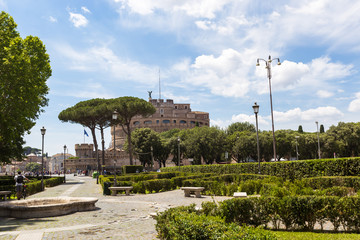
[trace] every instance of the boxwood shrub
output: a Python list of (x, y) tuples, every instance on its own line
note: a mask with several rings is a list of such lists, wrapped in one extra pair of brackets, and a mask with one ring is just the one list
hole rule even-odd
[[(261, 172), (262, 174), (280, 177), (284, 179), (292, 180), (312, 177), (325, 176), (357, 176), (360, 172), (360, 157), (355, 158), (324, 159), (308, 160), (289, 161), (273, 162), (265, 162), (261, 163)], [(213, 173), (218, 175), (235, 173), (240, 174), (248, 173), (253, 174), (258, 172), (258, 163), (241, 163), (239, 164), (228, 164), (196, 165), (184, 166), (180, 168), (180, 171), (191, 173)], [(178, 167), (165, 167), (160, 170), (166, 172), (170, 172), (179, 171)]]
[(198, 240), (210, 240), (221, 239), (225, 240), (248, 239), (253, 240), (262, 239), (266, 239), (270, 240), (277, 239), (274, 234), (269, 231), (264, 230), (260, 228), (247, 227), (247, 226), (240, 227), (239, 225), (232, 223), (226, 223), (223, 219), (218, 216), (207, 216), (195, 210), (194, 204), (190, 206), (184, 207), (172, 208), (160, 214), (156, 218), (156, 229), (160, 238), (166, 240), (178, 239), (189, 240), (197, 239)]
[(330, 221), (333, 225), (336, 232), (342, 227), (345, 231), (354, 232), (360, 232), (360, 197), (354, 197), (318, 196), (286, 196), (282, 198), (274, 197), (246, 198), (244, 199), (236, 198), (222, 201), (219, 205), (212, 203), (202, 203), (203, 213), (209, 216), (219, 216), (229, 223), (234, 222), (240, 225), (244, 224), (248, 225), (269, 227), (268, 224), (272, 222), (272, 227), (277, 229), (282, 223), (287, 230), (314, 230), (315, 223), (319, 223), (321, 228), (326, 221)]

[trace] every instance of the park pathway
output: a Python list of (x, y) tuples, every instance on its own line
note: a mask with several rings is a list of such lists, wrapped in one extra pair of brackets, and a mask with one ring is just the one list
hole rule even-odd
[(154, 194), (132, 194), (129, 196), (122, 195), (114, 196), (104, 196), (100, 185), (96, 184), (96, 180), (89, 177), (67, 175), (67, 183), (54, 187), (45, 189), (45, 191), (33, 195), (28, 198), (56, 197), (60, 196), (81, 197), (97, 197), (99, 200), (96, 204), (97, 209), (93, 211), (79, 212), (67, 215), (55, 217), (26, 219), (0, 218), (0, 240), (39, 240), (62, 239), (135, 239), (146, 240), (157, 239), (155, 227), (156, 222), (151, 216), (154, 212), (163, 211), (171, 207), (183, 205), (188, 205), (194, 203), (199, 205), (204, 201), (220, 201), (228, 197), (215, 197), (205, 196), (202, 198), (185, 198), (184, 194), (181, 190), (177, 190)]

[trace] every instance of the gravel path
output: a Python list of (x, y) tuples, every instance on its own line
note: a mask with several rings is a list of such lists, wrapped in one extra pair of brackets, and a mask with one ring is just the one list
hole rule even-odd
[(43, 192), (38, 193), (29, 197), (29, 199), (34, 198), (63, 196), (78, 197), (95, 197), (99, 199), (96, 205), (97, 209), (93, 211), (79, 212), (63, 216), (44, 218), (23, 219), (5, 218), (0, 218), (0, 240), (7, 239), (11, 239), (24, 240), (29, 239), (33, 240), (44, 239), (108, 239), (157, 239), (156, 234), (155, 225), (156, 221), (151, 216), (152, 214), (175, 206), (195, 204), (199, 206), (204, 201), (221, 201), (230, 197), (218, 197), (204, 196), (201, 198), (185, 198), (183, 191), (179, 190), (153, 194), (138, 194), (111, 196), (103, 196), (101, 186), (96, 184), (96, 180), (89, 177), (67, 175), (67, 183), (52, 188), (48, 188)]

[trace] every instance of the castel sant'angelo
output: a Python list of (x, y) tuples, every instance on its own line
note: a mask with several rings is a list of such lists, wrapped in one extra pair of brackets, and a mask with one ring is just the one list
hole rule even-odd
[[(156, 108), (156, 112), (152, 115), (148, 117), (136, 116), (132, 119), (131, 124), (132, 131), (138, 128), (149, 128), (157, 132), (162, 132), (174, 129), (189, 129), (198, 126), (209, 126), (210, 122), (209, 113), (198, 111), (192, 111), (189, 103), (176, 103), (171, 99), (152, 99), (150, 91), (149, 94), (149, 102)], [(116, 166), (118, 167), (129, 164), (128, 155), (122, 148), (126, 140), (126, 136), (121, 126), (115, 126), (115, 143), (116, 147), (114, 152), (113, 141), (111, 141), (110, 147), (105, 152), (105, 168), (112, 169), (114, 164), (114, 156), (116, 160)], [(76, 144), (75, 146), (76, 156), (80, 159), (68, 159), (67, 162), (68, 169), (72, 171), (81, 170), (93, 170), (97, 169), (97, 164), (93, 147), (93, 144)], [(111, 139), (114, 139), (114, 132), (112, 127), (111, 132)], [(140, 162), (135, 160), (135, 164), (140, 164)], [(98, 151), (101, 159), (102, 152)]]

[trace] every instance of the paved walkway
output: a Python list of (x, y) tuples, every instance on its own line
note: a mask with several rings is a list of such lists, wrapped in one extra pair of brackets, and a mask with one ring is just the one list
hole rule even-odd
[(89, 177), (67, 175), (67, 183), (52, 188), (48, 188), (44, 191), (31, 196), (28, 199), (36, 198), (62, 196), (79, 197), (97, 197), (99, 200), (96, 204), (97, 209), (93, 211), (79, 212), (63, 216), (43, 218), (24, 219), (4, 218), (0, 218), (0, 240), (10, 239), (23, 240), (76, 239), (157, 239), (155, 227), (156, 222), (151, 216), (151, 214), (159, 211), (163, 211), (168, 208), (183, 205), (188, 205), (194, 203), (199, 205), (204, 201), (220, 201), (228, 197), (215, 197), (205, 196), (202, 198), (185, 198), (183, 191), (177, 190), (154, 194), (133, 194), (129, 196), (122, 195), (114, 196), (103, 196), (101, 186), (96, 184), (96, 180)]

